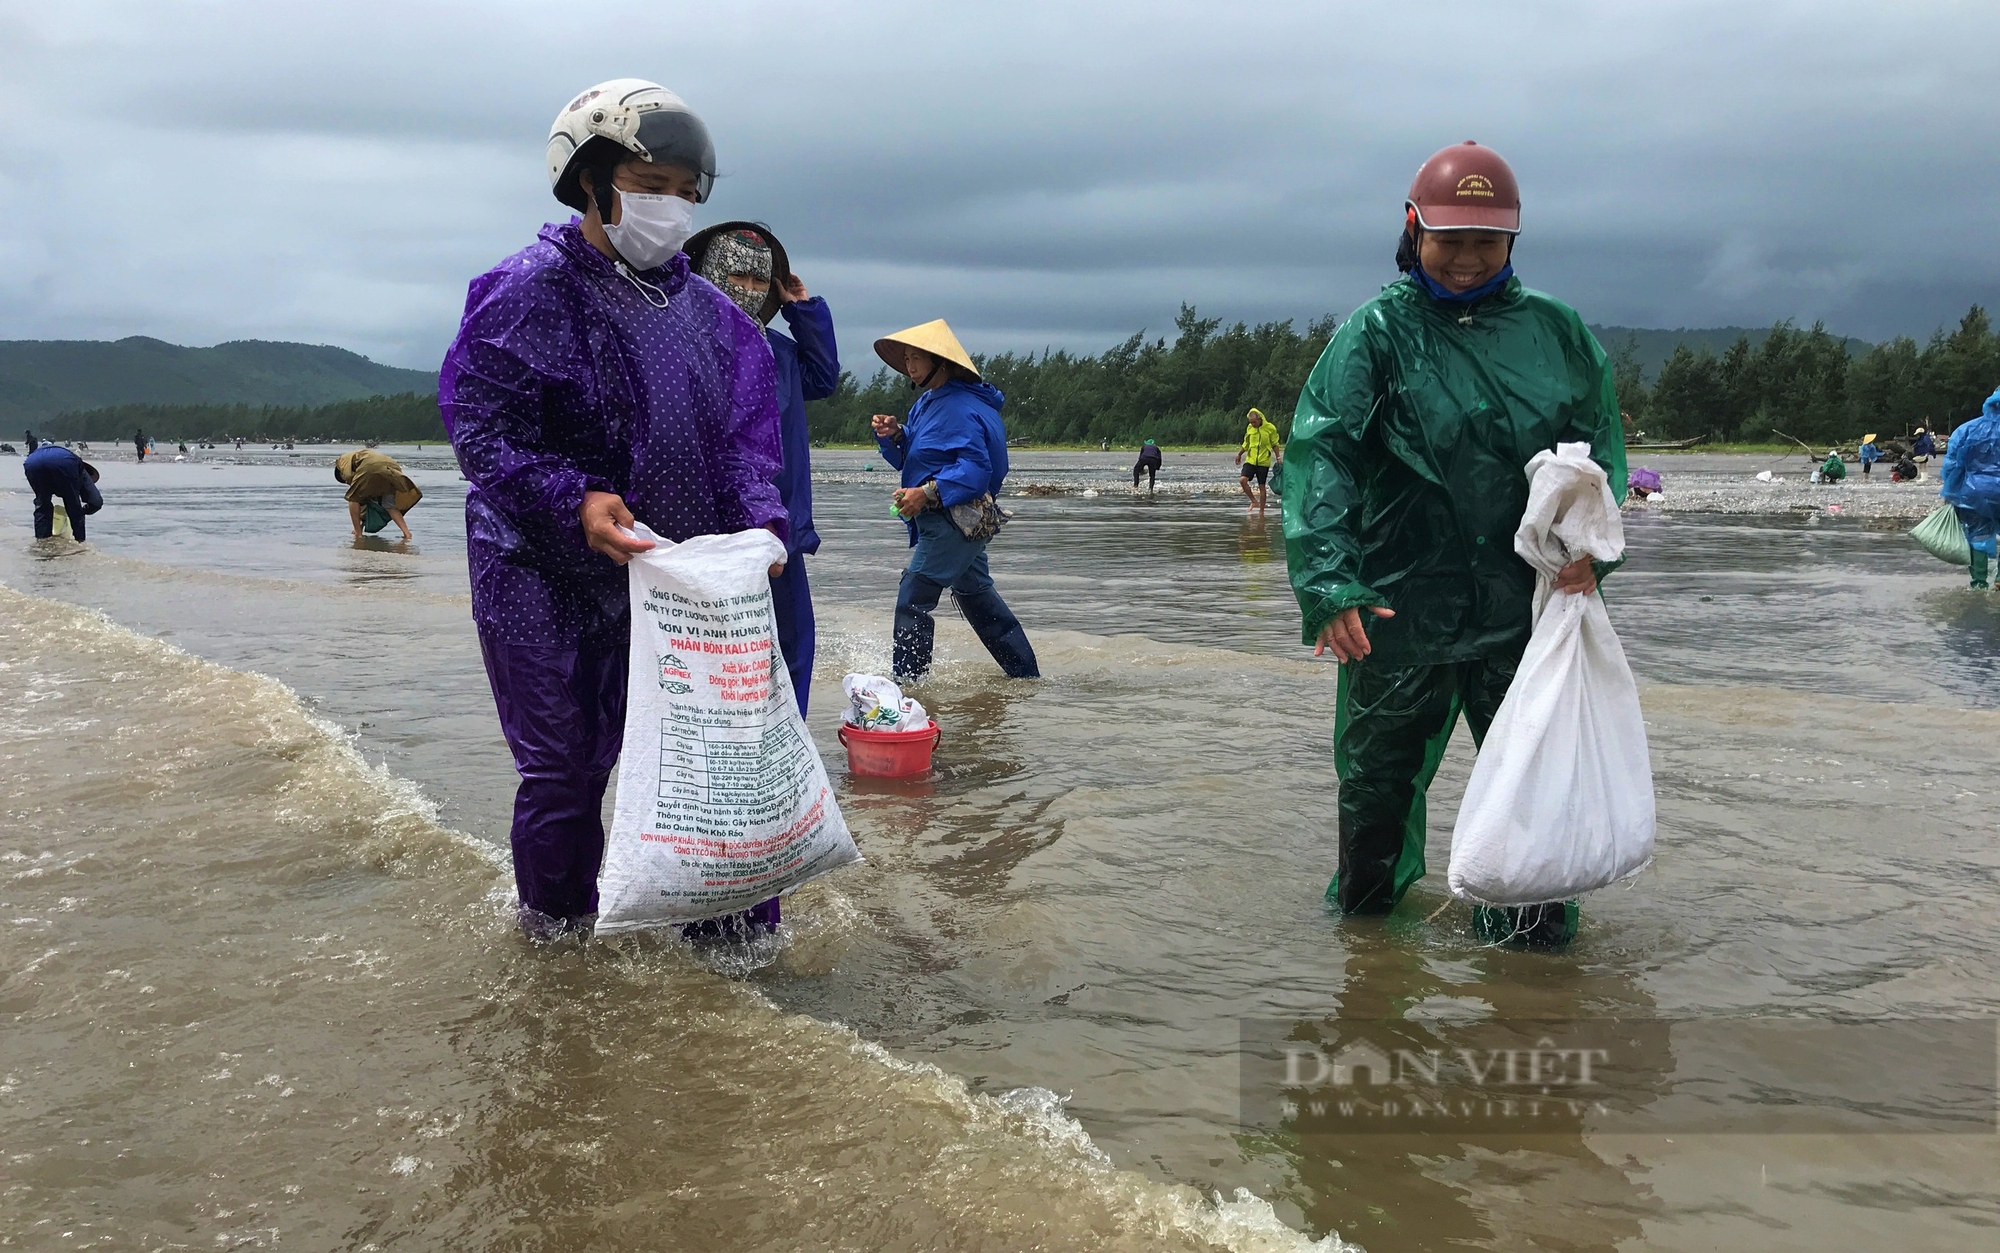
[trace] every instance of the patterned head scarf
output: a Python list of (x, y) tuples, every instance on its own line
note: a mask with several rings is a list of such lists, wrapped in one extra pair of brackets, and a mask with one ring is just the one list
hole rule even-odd
[(762, 321), (762, 313), (767, 300), (766, 292), (749, 290), (728, 280), (731, 275), (739, 274), (764, 279), (768, 283), (772, 277), (772, 249), (761, 235), (749, 230), (737, 230), (715, 238), (706, 251), (700, 274), (716, 286), (754, 320)]

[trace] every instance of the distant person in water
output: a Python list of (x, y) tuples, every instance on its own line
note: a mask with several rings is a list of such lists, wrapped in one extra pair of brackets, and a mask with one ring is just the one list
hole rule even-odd
[(1882, 457), (1882, 450), (1876, 442), (1877, 437), (1874, 433), (1865, 435), (1859, 448), (1859, 459), (1864, 479), (1870, 477), (1872, 466)]
[(1010, 678), (1039, 678), (1038, 663), (1023, 627), (995, 589), (985, 552), (1000, 517), (996, 502), (1008, 470), (1005, 430), (999, 415), (1005, 396), (981, 379), (978, 369), (942, 318), (877, 340), (874, 347), (879, 357), (921, 393), (904, 420), (878, 413), (870, 420), (884, 459), (901, 471), (901, 486), (893, 495), (894, 509), (905, 521), (913, 551), (899, 587), (893, 627), (893, 671), (899, 681), (920, 678), (930, 670), (933, 654), (934, 608), (947, 588), (985, 647)]
[(395, 459), (372, 449), (363, 449), (341, 455), (334, 463), (335, 481), (347, 486), (346, 498), (355, 541), (379, 531), (392, 521), (400, 529), (404, 543), (414, 538), (404, 515), (422, 499), (422, 492), (407, 476)]
[(134, 438), (135, 451), (138, 462), (143, 462), (148, 450), (148, 441), (142, 430), (136, 430)]
[(32, 454), (36, 450), (39, 445), (39, 441), (32, 431), (32, 429), (28, 429), (24, 431), (25, 440), (28, 453)]
[(1925, 427), (1919, 427), (1915, 434), (1912, 449), (1913, 458), (1920, 463), (1927, 462), (1929, 458), (1935, 454), (1935, 440), (1931, 431)]
[(1163, 454), (1153, 439), (1146, 439), (1140, 449), (1133, 470), (1133, 488), (1137, 489), (1142, 474), (1146, 477), (1148, 492), (1154, 491), (1156, 476), (1163, 463)]
[[(1258, 408), (1248, 410), (1246, 431), (1235, 459), (1240, 468), (1239, 484), (1243, 493), (1260, 512), (1266, 509), (1268, 501), (1268, 484), (1273, 465), (1282, 457), (1281, 440), (1274, 424), (1270, 424)], [(1253, 480), (1257, 491), (1252, 491)]]
[(54, 535), (54, 504), (60, 502), (64, 509), (72, 537), (80, 543), (86, 539), (85, 516), (100, 511), (103, 501), (98, 486), (99, 472), (72, 451), (54, 444), (45, 444), (26, 456), (23, 463), (24, 472), (34, 496), (33, 515), (34, 535), (41, 540)]

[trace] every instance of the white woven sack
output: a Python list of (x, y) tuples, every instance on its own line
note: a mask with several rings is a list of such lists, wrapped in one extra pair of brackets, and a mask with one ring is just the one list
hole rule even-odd
[(1621, 517), (1602, 468), (1589, 458), (1589, 444), (1571, 443), (1538, 454), (1529, 462), (1530, 500), (1515, 538), (1515, 550), (1537, 571), (1533, 635), (1475, 763), (1454, 828), (1448, 878), (1453, 895), (1488, 905), (1527, 905), (1568, 900), (1638, 872), (1650, 862), (1655, 832), (1655, 800), (1644, 723), (1633, 675), (1600, 596), (1553, 592), (1553, 578), (1566, 564), (1585, 556), (1612, 562), (1624, 554)]
[(600, 875), (597, 931), (604, 933), (722, 916), (778, 895), (860, 858), (835, 801), (822, 761), (801, 717), (777, 639), (767, 567), (785, 556), (784, 545), (764, 529), (671, 543), (639, 525), (634, 532), (657, 545), (629, 562), (632, 619), (626, 719), (614, 814)]

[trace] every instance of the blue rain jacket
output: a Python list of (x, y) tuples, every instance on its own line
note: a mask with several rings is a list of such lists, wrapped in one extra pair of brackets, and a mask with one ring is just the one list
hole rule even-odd
[(785, 303), (780, 310), (792, 334), (789, 338), (767, 327), (766, 334), (776, 365), (783, 466), (775, 482), (789, 519), (788, 554), (816, 553), (821, 543), (813, 524), (810, 472), (810, 439), (804, 403), (833, 395), (840, 375), (835, 334), (830, 312), (823, 298), (812, 297), (804, 301)]
[[(937, 479), (940, 503), (946, 507), (967, 503), (989, 494), (999, 496), (1008, 468), (1005, 430), (1000, 415), (1005, 395), (987, 383), (955, 381), (924, 393), (912, 406), (899, 433), (894, 440), (877, 437), (883, 457), (901, 471), (901, 487), (918, 487), (931, 478)], [(912, 546), (916, 543), (916, 527), (906, 520)]]
[(2000, 390), (1984, 402), (1982, 414), (1963, 424), (1953, 432), (1940, 469), (1940, 496), (1964, 514), (1970, 513), (1984, 519), (1990, 529), (2000, 525)]

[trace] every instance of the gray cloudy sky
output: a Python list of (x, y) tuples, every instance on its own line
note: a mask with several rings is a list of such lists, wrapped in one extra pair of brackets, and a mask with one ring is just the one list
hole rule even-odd
[(548, 196), (540, 158), (550, 118), (580, 88), (620, 74), (658, 79), (684, 96), (711, 125), (725, 173), (698, 221), (762, 217), (775, 227), (810, 286), (833, 303), (847, 364), (867, 374), (873, 335), (942, 314), (975, 351), (1106, 346), (1141, 328), (1167, 333), (1182, 299), (1234, 321), (1345, 313), (1389, 278), (1403, 191), (1424, 156), (1463, 137), (1493, 144), (1516, 165), (1527, 198), (1518, 268), (1598, 322), (1663, 327), (1817, 319), (1867, 339), (1927, 332), (2000, 293), (2000, 248), (1995, 247), (2000, 4), (1632, 0), (1397, 4), (1209, 3), (619, 3), (224, 0), (0, 0), (0, 338), (288, 339), (339, 344), (395, 364), (434, 369), (455, 328), (466, 283), (564, 211)]

